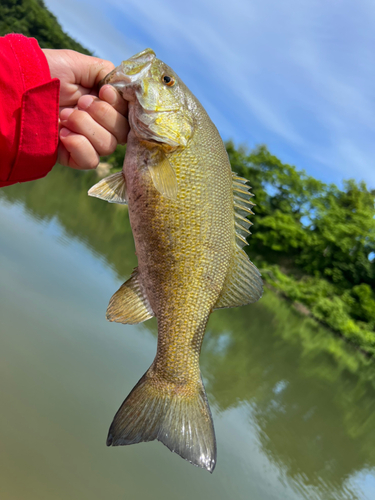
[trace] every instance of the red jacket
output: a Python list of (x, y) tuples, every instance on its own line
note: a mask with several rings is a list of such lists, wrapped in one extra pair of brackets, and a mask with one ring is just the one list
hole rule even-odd
[(48, 63), (36, 40), (17, 34), (11, 34), (0, 38), (0, 187), (44, 177), (52, 168), (57, 158), (58, 133), (59, 93), (60, 83), (58, 79), (51, 79)]

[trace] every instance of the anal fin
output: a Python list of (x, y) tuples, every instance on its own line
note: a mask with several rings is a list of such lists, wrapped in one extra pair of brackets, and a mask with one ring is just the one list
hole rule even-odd
[(152, 318), (154, 314), (142, 288), (138, 268), (135, 268), (131, 276), (119, 289), (111, 298), (108, 306), (106, 316), (109, 321), (112, 321), (125, 324), (137, 324)]

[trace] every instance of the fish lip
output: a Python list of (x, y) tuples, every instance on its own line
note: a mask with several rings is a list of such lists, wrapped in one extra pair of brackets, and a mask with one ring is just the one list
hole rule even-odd
[(108, 84), (114, 86), (115, 86), (116, 82), (120, 81), (126, 84), (130, 82), (130, 78), (129, 80), (126, 75), (120, 70), (121, 66), (118, 66), (104, 77), (99, 83), (98, 86), (98, 92), (104, 85)]
[(120, 91), (132, 86), (147, 75), (151, 66), (151, 63), (148, 63), (143, 66), (139, 72), (133, 75), (128, 75), (124, 70), (124, 62), (121, 65), (117, 67), (100, 81), (98, 85), (98, 90), (100, 90), (102, 86), (108, 84)]
[[(152, 64), (156, 57), (155, 53), (150, 49), (145, 49), (145, 50), (133, 56), (129, 59), (123, 62), (102, 79), (98, 86), (98, 91), (104, 84), (110, 84), (119, 90), (124, 89), (129, 86), (146, 77), (148, 74)], [(138, 72), (132, 74), (135, 68)]]

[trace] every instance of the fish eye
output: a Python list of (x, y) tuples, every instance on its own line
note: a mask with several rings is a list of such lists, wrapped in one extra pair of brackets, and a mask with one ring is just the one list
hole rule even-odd
[(166, 85), (171, 87), (172, 86), (175, 84), (175, 81), (173, 77), (166, 75), (163, 76), (163, 81)]

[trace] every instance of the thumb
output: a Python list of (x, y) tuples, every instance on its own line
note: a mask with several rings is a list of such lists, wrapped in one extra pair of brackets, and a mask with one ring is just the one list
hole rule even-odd
[(109, 61), (99, 58), (82, 54), (70, 50), (71, 66), (75, 76), (75, 83), (88, 89), (92, 89), (110, 72), (115, 68), (114, 64)]
[(82, 75), (81, 85), (85, 87), (92, 88), (96, 86), (103, 78), (115, 68), (114, 64), (109, 61), (97, 58), (92, 57), (92, 59), (88, 66), (88, 70), (86, 74)]

